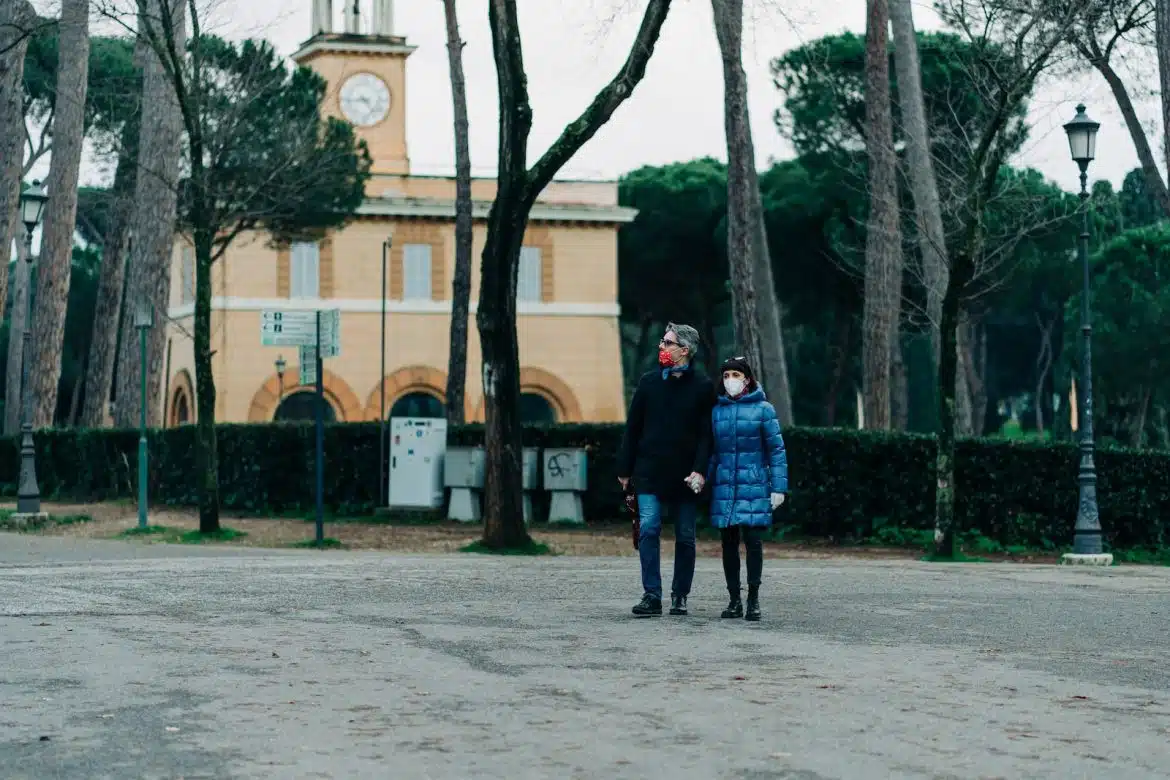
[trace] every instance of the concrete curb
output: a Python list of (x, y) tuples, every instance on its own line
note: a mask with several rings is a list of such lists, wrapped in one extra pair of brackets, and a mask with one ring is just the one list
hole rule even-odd
[(1067, 553), (1062, 556), (1061, 561), (1062, 565), (1101, 566), (1112, 566), (1114, 558), (1112, 554), (1081, 554)]

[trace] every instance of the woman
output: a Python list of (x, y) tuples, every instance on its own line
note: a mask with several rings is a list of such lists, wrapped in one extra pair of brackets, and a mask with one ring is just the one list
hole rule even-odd
[[(773, 512), (783, 503), (788, 487), (786, 452), (775, 410), (754, 378), (750, 367), (743, 356), (727, 359), (722, 368), (722, 384), (712, 415), (714, 445), (709, 477), (712, 488), (711, 522), (721, 532), (723, 564), (730, 602), (722, 617), (758, 621), (760, 617), (758, 594), (762, 570), (762, 533), (771, 525)], [(748, 589), (746, 612), (741, 598), (739, 546), (741, 538), (746, 548)]]

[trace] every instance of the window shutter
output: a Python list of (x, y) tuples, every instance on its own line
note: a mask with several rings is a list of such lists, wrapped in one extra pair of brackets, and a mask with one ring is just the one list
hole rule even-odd
[(292, 245), (291, 264), (291, 298), (318, 298), (320, 291), (320, 255), (318, 245), (310, 243), (297, 243)]
[(181, 257), (181, 271), (180, 304), (189, 304), (194, 301), (195, 293), (195, 263), (194, 248), (183, 246)]
[(517, 300), (523, 302), (540, 302), (542, 298), (542, 254), (540, 249), (536, 247), (522, 247), (519, 260), (517, 288)]
[(432, 247), (428, 244), (409, 244), (404, 247), (403, 257), (404, 275), (404, 300), (432, 300)]

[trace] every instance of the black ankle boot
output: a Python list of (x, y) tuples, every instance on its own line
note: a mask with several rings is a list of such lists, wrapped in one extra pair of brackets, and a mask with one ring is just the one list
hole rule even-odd
[(750, 585), (746, 609), (744, 616), (745, 620), (750, 621), (759, 621), (761, 617), (758, 594), (759, 585)]
[(669, 614), (675, 616), (684, 616), (688, 614), (687, 605), (687, 597), (672, 594), (671, 599), (671, 604)]
[(632, 612), (635, 616), (642, 617), (648, 617), (662, 615), (662, 604), (661, 599), (648, 593), (646, 593), (638, 604), (633, 607)]
[(737, 588), (734, 590), (729, 590), (730, 596), (729, 606), (721, 614), (721, 618), (740, 618), (744, 616), (743, 604), (739, 589)]

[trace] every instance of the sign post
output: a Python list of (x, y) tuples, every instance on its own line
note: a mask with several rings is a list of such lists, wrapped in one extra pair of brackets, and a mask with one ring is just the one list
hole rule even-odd
[(315, 461), (316, 471), (316, 541), (318, 546), (323, 546), (324, 537), (323, 530), (323, 523), (324, 455), (323, 451), (324, 435), (324, 406), (321, 333), (322, 312), (318, 311), (316, 315), (316, 336), (314, 348), (314, 363), (316, 374), (316, 398), (315, 411), (316, 445)]
[(300, 384), (315, 384), (315, 456), (316, 542), (320, 547), (324, 541), (324, 415), (325, 403), (323, 381), (323, 358), (340, 356), (340, 309), (302, 311), (263, 311), (261, 318), (261, 340), (263, 346), (294, 346), (299, 348), (300, 368)]

